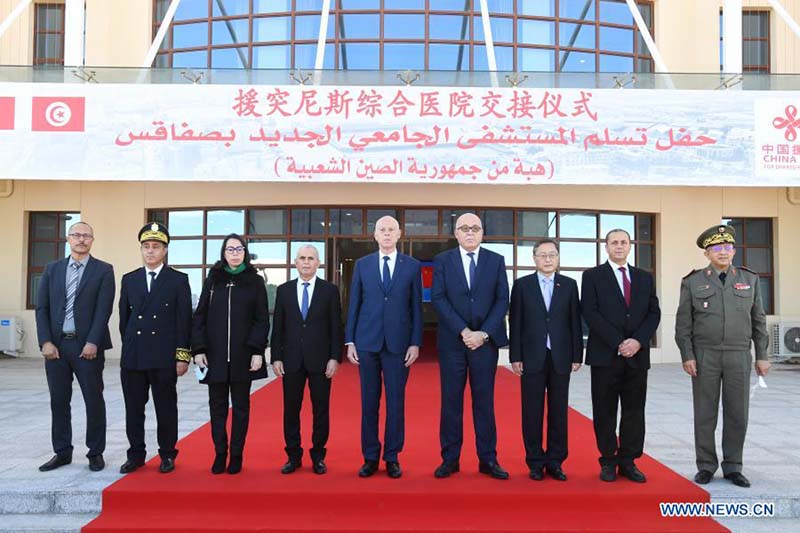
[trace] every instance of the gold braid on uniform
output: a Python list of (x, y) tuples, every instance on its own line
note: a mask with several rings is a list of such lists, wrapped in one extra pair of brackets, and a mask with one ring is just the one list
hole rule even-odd
[(728, 243), (735, 244), (735, 238), (727, 232), (725, 233), (715, 233), (706, 238), (703, 242), (703, 248), (707, 248), (714, 245)]
[(183, 348), (177, 348), (176, 351), (176, 357), (175, 355), (177, 361), (182, 362), (189, 363), (192, 359), (190, 350)]

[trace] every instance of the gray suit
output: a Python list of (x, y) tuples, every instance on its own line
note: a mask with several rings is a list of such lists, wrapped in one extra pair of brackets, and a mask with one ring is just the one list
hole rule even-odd
[(705, 269), (693, 271), (682, 280), (679, 306), (677, 311), (675, 339), (683, 361), (696, 360), (697, 376), (692, 378), (696, 458), (698, 470), (716, 471), (719, 465), (716, 452), (715, 435), (721, 388), (723, 405), (722, 470), (725, 475), (742, 470), (742, 453), (748, 421), (749, 397), (749, 385), (752, 361), (751, 342), (755, 347), (756, 360), (766, 360), (768, 340), (765, 315), (761, 300), (758, 275), (744, 268), (730, 266), (724, 285), (712, 266), (708, 265)]

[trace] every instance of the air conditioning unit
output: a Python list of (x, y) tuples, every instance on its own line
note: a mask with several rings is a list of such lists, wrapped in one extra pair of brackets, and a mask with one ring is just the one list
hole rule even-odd
[(24, 333), (22, 328), (22, 324), (20, 319), (16, 317), (0, 317), (0, 351), (12, 356), (19, 356), (23, 349), (23, 342)]
[(800, 358), (800, 322), (784, 322), (773, 325), (773, 356), (777, 358)]

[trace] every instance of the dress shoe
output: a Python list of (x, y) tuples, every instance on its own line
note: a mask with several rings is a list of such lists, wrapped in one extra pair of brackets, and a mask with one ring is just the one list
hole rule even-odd
[(211, 468), (211, 473), (216, 475), (221, 474), (225, 471), (225, 467), (227, 459), (227, 453), (217, 453)]
[(402, 477), (402, 471), (398, 461), (386, 461), (386, 467), (387, 475), (391, 478), (396, 479)]
[(378, 461), (367, 460), (361, 467), (358, 473), (359, 477), (365, 478), (371, 476), (377, 472), (379, 466)]
[(600, 480), (607, 482), (612, 482), (616, 480), (617, 475), (615, 466), (611, 465), (601, 465)]
[(696, 473), (694, 477), (694, 481), (699, 484), (707, 484), (711, 481), (713, 477), (713, 473), (707, 470), (701, 469)]
[(434, 475), (437, 478), (448, 478), (451, 474), (459, 472), (460, 468), (459, 462), (444, 462), (435, 470)]
[(145, 464), (144, 460), (128, 459), (120, 468), (120, 473), (125, 474), (131, 473), (141, 467)]
[(160, 473), (169, 473), (175, 470), (175, 465), (174, 458), (168, 457), (164, 457), (166, 458), (162, 458), (159, 470)]
[(105, 463), (102, 454), (97, 454), (99, 455), (92, 456), (88, 458), (89, 462), (89, 467), (90, 471), (97, 472), (103, 470), (105, 466)]
[(290, 474), (294, 472), (302, 466), (302, 461), (295, 461), (289, 460), (282, 466), (281, 471), (282, 474)]
[(543, 467), (539, 466), (530, 469), (529, 475), (530, 479), (537, 481), (539, 481), (543, 480), (544, 476), (544, 474)]
[(645, 483), (646, 479), (645, 475), (634, 465), (621, 466), (621, 464), (618, 468), (618, 473), (622, 476), (627, 478), (632, 481), (639, 483)]
[(312, 468), (314, 473), (319, 475), (326, 474), (327, 472), (327, 468), (326, 463), (321, 458), (320, 460), (313, 462)]
[(567, 476), (563, 471), (560, 465), (555, 465), (551, 466), (547, 465), (545, 469), (550, 477), (556, 480), (561, 481), (567, 481)]
[(242, 469), (243, 457), (242, 455), (231, 455), (227, 470), (228, 474), (236, 474), (240, 473)]
[(65, 465), (71, 464), (72, 460), (71, 456), (54, 455), (50, 460), (40, 466), (39, 465), (39, 470), (43, 472), (50, 471)]
[(494, 462), (489, 463), (481, 462), (479, 464), (479, 472), (485, 474), (489, 475), (496, 479), (503, 480), (507, 480), (509, 476), (508, 472), (503, 469), (498, 463)]
[(724, 478), (730, 481), (735, 485), (740, 487), (747, 488), (751, 486), (750, 481), (740, 472), (732, 472), (732, 473), (725, 474)]

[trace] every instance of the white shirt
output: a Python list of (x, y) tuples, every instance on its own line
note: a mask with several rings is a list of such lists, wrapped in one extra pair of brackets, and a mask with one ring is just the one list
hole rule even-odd
[[(303, 284), (307, 282), (298, 276), (297, 281), (297, 290), (298, 308), (302, 310), (302, 303), (304, 288)], [(309, 283), (308, 288), (308, 297), (309, 309), (310, 309), (314, 288), (315, 286), (316, 276), (314, 276), (306, 283)]]
[[(164, 265), (162, 262), (157, 268), (151, 269), (145, 266), (145, 271), (147, 287), (148, 293), (151, 289), (151, 282), (155, 280), (159, 275)], [(156, 276), (151, 276), (149, 272), (154, 272)]]
[[(470, 282), (470, 266), (471, 258), (467, 255), (469, 252), (459, 245), (459, 251), (461, 255), (462, 263), (468, 287), (471, 289)], [(474, 253), (474, 260), (477, 268), (480, 246), (471, 253)]]
[(379, 276), (382, 281), (383, 279), (383, 273), (384, 257), (389, 257), (388, 266), (389, 264), (390, 277), (393, 278), (394, 276), (394, 270), (398, 253), (396, 248), (392, 253), (388, 254), (388, 255), (379, 250), (378, 254), (379, 260), (378, 259)]
[(630, 284), (631, 278), (629, 268), (627, 264), (623, 266), (614, 263), (610, 261), (608, 261), (609, 266), (611, 267), (615, 275), (621, 293), (624, 297), (623, 275), (619, 268), (623, 268)]

